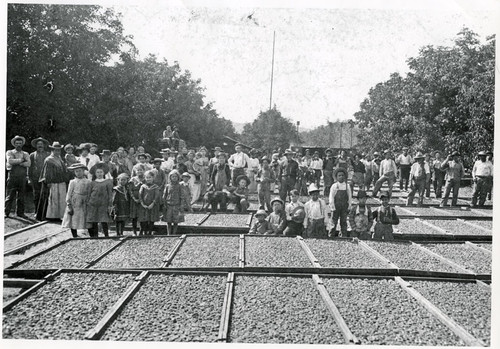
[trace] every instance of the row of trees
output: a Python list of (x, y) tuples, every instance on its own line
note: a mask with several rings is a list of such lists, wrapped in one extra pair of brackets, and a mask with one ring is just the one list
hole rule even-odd
[(181, 136), (190, 145), (214, 146), (221, 144), (223, 135), (234, 136), (235, 131), (231, 122), (219, 117), (211, 103), (205, 103), (201, 81), (193, 78), (188, 71), (183, 71), (177, 62), (170, 64), (165, 60), (159, 61), (154, 55), (140, 61), (131, 37), (125, 36), (120, 18), (113, 10), (95, 6), (19, 4), (9, 4), (8, 9), (7, 88), (7, 141), (16, 134), (22, 134), (29, 139), (40, 136), (63, 143), (79, 143), (85, 141), (95, 141), (102, 148), (115, 149), (119, 145), (144, 145), (151, 148), (158, 148), (157, 140), (167, 125), (177, 125)]
[(334, 122), (328, 121), (326, 125), (323, 125), (307, 131), (301, 132), (300, 136), (303, 144), (307, 146), (318, 146), (336, 148), (356, 148), (358, 141), (358, 135), (360, 134), (360, 130), (351, 119), (350, 122), (344, 122), (339, 120)]
[(404, 77), (396, 73), (392, 74), (389, 80), (378, 84), (369, 91), (368, 96), (361, 104), (360, 109), (355, 115), (356, 123), (362, 131), (359, 136), (359, 147), (365, 150), (374, 149), (397, 148), (407, 146), (415, 150), (430, 151), (438, 149), (449, 152), (456, 150), (470, 157), (480, 150), (492, 150), (494, 131), (494, 90), (495, 40), (494, 36), (488, 37), (485, 44), (481, 44), (476, 33), (464, 28), (458, 35), (452, 47), (440, 47), (428, 46), (421, 49), (418, 56), (407, 60), (410, 72)]

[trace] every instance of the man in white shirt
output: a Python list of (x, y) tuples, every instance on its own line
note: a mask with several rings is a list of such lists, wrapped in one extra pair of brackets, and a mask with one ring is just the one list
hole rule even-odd
[(381, 161), (379, 168), (379, 178), (375, 184), (375, 187), (372, 194), (373, 197), (376, 197), (378, 192), (382, 186), (383, 183), (387, 181), (389, 189), (388, 187), (389, 196), (392, 197), (392, 187), (396, 181), (396, 177), (397, 167), (395, 161), (391, 158), (391, 154), (390, 150), (385, 150), (384, 155), (385, 153), (385, 159)]
[(408, 148), (406, 147), (402, 147), (403, 153), (398, 156), (396, 160), (396, 164), (399, 166), (400, 170), (400, 190), (403, 190), (403, 182), (405, 182), (405, 191), (408, 191), (408, 185), (409, 181), (410, 169), (412, 165), (412, 158), (410, 154), (408, 152)]
[(409, 179), (411, 184), (411, 190), (408, 196), (406, 206), (412, 206), (415, 194), (418, 190), (419, 197), (418, 206), (422, 206), (423, 202), (423, 198), (427, 183), (430, 179), (430, 169), (428, 164), (424, 160), (424, 156), (421, 152), (417, 152), (414, 158), (416, 161), (411, 167), (409, 175)]
[(232, 172), (232, 180), (233, 186), (237, 186), (236, 178), (241, 175), (245, 175), (245, 168), (247, 168), (250, 161), (249, 156), (242, 151), (242, 146), (239, 142), (235, 146), (235, 153), (230, 156), (228, 160), (228, 164)]
[(175, 163), (174, 158), (170, 156), (171, 150), (168, 148), (164, 148), (166, 149), (162, 149), (162, 154), (163, 160), (161, 164), (160, 169), (164, 171), (168, 179), (168, 174), (174, 169)]
[(478, 153), (479, 160), (476, 161), (473, 167), (472, 174), (473, 179), (474, 183), (474, 190), (471, 207), (476, 207), (478, 203), (478, 197), (479, 199), (479, 207), (484, 206), (489, 189), (493, 176), (493, 167), (492, 163), (486, 160), (487, 154), (484, 150)]
[(327, 205), (323, 199), (319, 199), (319, 193), (320, 191), (317, 186), (313, 183), (310, 184), (308, 191), (311, 198), (304, 206), (305, 213), (304, 226), (306, 233), (305, 232), (306, 237), (327, 237), (327, 232), (326, 227), (328, 223)]

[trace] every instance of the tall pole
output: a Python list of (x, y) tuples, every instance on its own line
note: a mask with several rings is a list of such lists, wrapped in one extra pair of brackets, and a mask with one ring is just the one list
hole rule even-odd
[(272, 67), (271, 76), (270, 95), (270, 104), (269, 108), (271, 111), (272, 105), (272, 98), (273, 82), (274, 66), (274, 62), (275, 44), (275, 30), (273, 33), (273, 42), (272, 61)]

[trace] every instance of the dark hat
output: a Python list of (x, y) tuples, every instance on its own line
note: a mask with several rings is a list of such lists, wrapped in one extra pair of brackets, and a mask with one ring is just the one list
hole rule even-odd
[(344, 174), (347, 178), (347, 173), (346, 169), (342, 168), (344, 167), (340, 167), (336, 169), (334, 173), (334, 177), (335, 179), (340, 172), (344, 173)]
[(162, 158), (154, 158), (153, 161), (153, 163), (161, 162), (160, 163), (164, 161)]
[(493, 152), (491, 151), (487, 151), (487, 155), (492, 155), (493, 157)]
[(74, 146), (70, 143), (64, 146), (64, 150), (67, 151), (69, 148), (74, 149), (75, 149), (75, 146)]
[(481, 151), (476, 155), (481, 156), (487, 156), (487, 155), (486, 151)]
[(160, 152), (165, 153), (169, 153), (172, 151), (168, 148), (165, 148), (160, 150), (162, 151)]
[(52, 149), (62, 149), (63, 147), (58, 141), (54, 141), (52, 145), (49, 145), (49, 148)]
[(105, 172), (103, 173), (106, 174), (109, 172), (109, 167), (107, 163), (100, 161), (94, 165), (90, 170), (90, 172), (93, 176), (95, 174), (96, 170), (101, 169)]
[(14, 146), (15, 141), (20, 140), (22, 141), (22, 145), (23, 145), (27, 142), (26, 141), (25, 137), (19, 136), (15, 136), (15, 137), (11, 139), (11, 144)]
[(283, 206), (284, 204), (283, 200), (279, 199), (281, 198), (276, 198), (272, 200), (271, 201), (271, 206), (275, 203), (273, 202), (278, 202), (282, 204)]
[(67, 169), (71, 171), (75, 170), (79, 168), (81, 168), (85, 170), (89, 170), (88, 169), (84, 164), (80, 163), (75, 163), (73, 164), (67, 168)]
[(103, 150), (101, 154), (99, 155), (103, 156), (105, 155), (107, 156), (111, 156), (111, 151), (109, 150)]
[(36, 144), (40, 141), (41, 141), (45, 144), (46, 148), (49, 144), (49, 142), (45, 139), (41, 137), (37, 137), (39, 138), (36, 138), (31, 141), (31, 145), (35, 148), (36, 148)]
[(363, 198), (367, 198), (368, 197), (366, 191), (362, 190), (358, 190), (357, 194), (356, 198), (357, 196), (357, 199)]
[(236, 181), (237, 185), (240, 181), (240, 180), (244, 179), (246, 181), (247, 185), (249, 185), (251, 181), (250, 180), (246, 175), (239, 175), (236, 179)]
[(89, 150), (91, 146), (90, 143), (82, 143), (75, 149), (80, 150), (86, 149)]
[(384, 197), (390, 198), (389, 192), (388, 191), (384, 191), (380, 193), (379, 198), (382, 199)]
[(267, 156), (263, 156), (260, 161), (261, 161), (261, 163), (264, 161), (268, 161), (266, 162), (270, 163), (270, 160)]

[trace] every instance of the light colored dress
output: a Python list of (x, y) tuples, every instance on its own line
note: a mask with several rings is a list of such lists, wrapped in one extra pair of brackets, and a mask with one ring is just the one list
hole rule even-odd
[(91, 182), (89, 179), (85, 177), (81, 179), (76, 178), (70, 181), (68, 191), (66, 197), (66, 205), (73, 207), (73, 215), (69, 215), (67, 207), (62, 222), (62, 228), (79, 229), (87, 229), (86, 223), (87, 201), (89, 194)]

